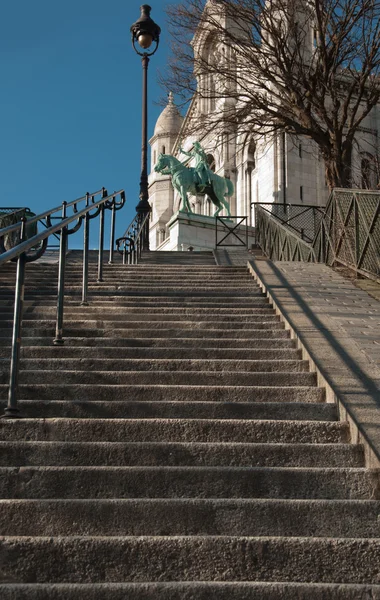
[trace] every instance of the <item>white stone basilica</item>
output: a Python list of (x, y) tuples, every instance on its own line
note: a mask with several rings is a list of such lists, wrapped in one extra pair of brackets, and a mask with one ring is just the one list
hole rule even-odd
[[(219, 175), (230, 178), (236, 191), (230, 201), (232, 215), (247, 215), (251, 226), (255, 224), (251, 204), (255, 202), (325, 205), (328, 197), (328, 189), (326, 185), (324, 163), (318, 154), (318, 150), (312, 141), (301, 137), (296, 141), (285, 133), (279, 134), (268, 142), (264, 138), (256, 139), (246, 133), (240, 134), (238, 126), (231, 132), (231, 124), (221, 135), (209, 134), (197, 137), (208, 155), (210, 167)], [(213, 249), (215, 240), (213, 215), (214, 207), (207, 197), (197, 196), (189, 198), (195, 214), (190, 217), (178, 212), (180, 199), (171, 186), (170, 176), (157, 174), (154, 169), (159, 153), (172, 154), (184, 162), (187, 157), (180, 152), (180, 146), (189, 151), (196, 138), (184, 137), (188, 120), (201, 118), (205, 114), (223, 110), (223, 103), (229, 103), (228, 97), (222, 100), (202, 97), (195, 94), (185, 117), (182, 117), (170, 93), (168, 103), (158, 119), (151, 140), (151, 171), (149, 179), (149, 198), (152, 208), (150, 227), (150, 242), (152, 250), (183, 250), (191, 246), (196, 250)], [(358, 167), (352, 171), (358, 173), (356, 187), (362, 187), (362, 165), (368, 155), (379, 150), (378, 133), (380, 129), (380, 109), (378, 105), (364, 121), (361, 129), (360, 152), (357, 148), (353, 154), (353, 161)], [(210, 30), (209, 36), (195, 34), (193, 42), (194, 53), (208, 54), (208, 60), (212, 60), (212, 56), (222, 52), (223, 48)], [(197, 77), (198, 90), (205, 86), (209, 89), (216, 83), (204, 77)], [(377, 185), (375, 173), (373, 187)], [(310, 32), (310, 44), (314, 43)]]

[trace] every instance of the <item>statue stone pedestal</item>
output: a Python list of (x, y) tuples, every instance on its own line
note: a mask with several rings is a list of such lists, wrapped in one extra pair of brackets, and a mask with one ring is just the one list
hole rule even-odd
[[(167, 224), (169, 235), (165, 240), (157, 249), (159, 251), (187, 251), (190, 246), (196, 251), (212, 250), (215, 249), (215, 219), (216, 218), (192, 213), (176, 212)], [(248, 227), (248, 248), (254, 243), (254, 227)], [(235, 236), (231, 235), (223, 243), (232, 244), (239, 248), (239, 242)], [(227, 232), (224, 233), (224, 227), (222, 223), (218, 223), (218, 239), (221, 239)], [(246, 237), (246, 227), (245, 222), (240, 228), (239, 236), (245, 241)], [(229, 225), (233, 227), (236, 222), (233, 217)]]

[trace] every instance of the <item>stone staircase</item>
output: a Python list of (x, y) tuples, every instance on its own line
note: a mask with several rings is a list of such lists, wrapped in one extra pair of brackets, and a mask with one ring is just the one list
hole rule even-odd
[[(105, 265), (104, 282), (90, 284), (90, 307), (80, 306), (81, 254), (69, 254), (64, 347), (53, 347), (57, 266), (53, 264), (28, 264), (19, 397), (25, 419), (0, 421), (0, 594), (1, 600), (180, 600), (347, 600), (380, 599), (380, 558), (379, 473), (364, 468), (363, 447), (350, 443), (349, 424), (337, 421), (335, 405), (325, 403), (325, 394), (267, 301), (244, 268), (217, 268), (210, 253), (151, 253), (137, 266)], [(0, 315), (1, 362), (0, 397), (5, 400), (10, 351), (14, 265), (7, 265), (1, 272)], [(90, 271), (93, 283), (96, 279), (96, 256), (91, 257)]]

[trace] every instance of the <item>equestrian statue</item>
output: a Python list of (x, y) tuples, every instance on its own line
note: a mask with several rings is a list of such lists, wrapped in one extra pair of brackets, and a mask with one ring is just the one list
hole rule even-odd
[[(172, 155), (166, 154), (159, 154), (157, 163), (154, 170), (164, 175), (171, 175), (173, 188), (179, 192), (181, 199), (181, 204), (180, 211), (190, 213), (192, 212), (187, 194), (196, 195), (207, 195), (217, 208), (213, 216), (218, 216), (221, 211), (224, 207), (227, 212), (227, 216), (230, 216), (230, 207), (226, 197), (231, 197), (234, 191), (234, 187), (231, 181), (216, 174), (210, 170), (206, 154), (200, 143), (195, 141), (193, 147), (189, 153), (180, 148), (181, 152), (189, 157), (187, 161), (182, 162)], [(186, 166), (191, 158), (195, 158), (195, 167), (190, 167)]]

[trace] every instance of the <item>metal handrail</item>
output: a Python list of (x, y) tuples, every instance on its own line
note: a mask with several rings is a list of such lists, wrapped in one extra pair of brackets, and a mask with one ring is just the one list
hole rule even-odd
[[(286, 222), (286, 217), (280, 216), (257, 203), (255, 207), (257, 218), (257, 240), (267, 255), (276, 260), (293, 260), (296, 255), (301, 260), (322, 262), (330, 266), (340, 264), (366, 277), (380, 281), (380, 192), (372, 190), (337, 188), (332, 191), (325, 207), (286, 204), (282, 206), (284, 212), (293, 207), (305, 208), (306, 211), (312, 209), (314, 221), (306, 244), (304, 232), (297, 220), (304, 215), (305, 211), (295, 214), (291, 219), (293, 223)], [(281, 232), (281, 244), (277, 243)]]
[[(29, 219), (28, 220), (28, 224), (37, 223), (43, 219), (49, 219), (53, 214), (58, 212), (62, 212), (63, 205), (66, 205), (66, 210), (72, 206), (75, 214), (71, 219), (71, 221), (78, 217), (77, 204), (80, 202), (86, 201), (88, 197), (94, 198), (100, 194), (104, 193), (105, 187), (99, 190), (90, 194), (88, 193), (84, 196), (68, 203), (64, 202), (58, 206), (52, 209), (46, 211)], [(21, 232), (21, 221), (14, 224), (1, 229), (0, 230), (0, 237), (1, 237), (15, 231), (20, 230)], [(61, 228), (59, 227), (54, 231), (57, 231)], [(48, 225), (49, 230), (51, 225)]]
[[(312, 243), (313, 241), (320, 222), (316, 223), (315, 220), (317, 214), (321, 221), (327, 207), (323, 206), (300, 204), (293, 204), (252, 202), (250, 206), (256, 208), (258, 205), (272, 217), (285, 226), (290, 229), (307, 242)], [(299, 223), (294, 223), (310, 212), (313, 214), (313, 221), (312, 228), (310, 225), (307, 229), (312, 231), (312, 236), (305, 233), (306, 227), (301, 227)], [(271, 209), (280, 208), (285, 214), (287, 211), (291, 214), (286, 215), (281, 215)], [(291, 215), (293, 209), (301, 209), (295, 213)]]
[[(0, 255), (0, 266), (9, 261), (17, 261), (14, 313), (8, 401), (4, 416), (11, 418), (20, 417), (17, 399), (17, 392), (21, 338), (21, 332), (24, 298), (25, 268), (27, 263), (35, 261), (43, 255), (47, 247), (48, 238), (58, 232), (60, 236), (56, 330), (56, 335), (53, 343), (59, 346), (64, 344), (63, 333), (63, 319), (65, 279), (67, 244), (68, 236), (78, 231), (84, 222), (84, 229), (82, 300), (82, 304), (88, 305), (89, 251), (89, 233), (90, 221), (99, 215), (99, 237), (98, 282), (102, 281), (105, 209), (111, 210), (110, 263), (113, 263), (113, 249), (115, 237), (115, 213), (125, 205), (125, 194), (123, 190), (108, 195), (107, 190), (103, 188), (93, 194), (88, 193), (83, 197), (69, 203), (65, 202), (58, 208), (51, 209), (28, 220), (24, 217), (14, 226), (4, 228), (0, 230), (0, 238), (12, 231), (20, 230), (20, 243), (9, 250)], [(26, 224), (40, 221), (43, 217), (47, 219), (48, 228), (26, 240)], [(55, 225), (51, 225), (51, 215), (61, 209), (61, 221)], [(85, 199), (85, 207), (78, 211), (77, 204)], [(73, 207), (73, 215), (67, 216), (67, 207)], [(103, 196), (95, 202), (95, 198), (100, 192)], [(70, 229), (69, 227), (73, 222), (77, 223)]]
[(143, 214), (139, 213), (136, 215), (126, 230), (123, 236), (116, 240), (117, 251), (123, 256), (123, 264), (138, 264), (143, 250), (149, 250), (149, 222), (150, 212)]
[[(303, 260), (304, 254), (307, 262), (316, 262), (316, 258), (315, 251), (312, 245), (304, 240), (298, 235), (284, 224), (277, 220), (276, 216), (257, 204), (255, 207), (256, 219), (256, 240), (266, 255), (273, 260)], [(267, 231), (263, 232), (265, 226), (261, 227), (263, 221), (267, 223)]]
[(380, 192), (372, 190), (339, 188), (332, 191), (322, 220), (318, 231), (313, 242), (314, 247), (319, 259), (329, 265), (340, 264), (354, 271), (359, 274), (379, 282), (380, 278)]
[[(103, 197), (99, 200), (88, 205), (80, 211), (70, 217), (62, 218), (60, 222), (47, 228), (46, 230), (39, 233), (25, 241), (20, 242), (20, 244), (0, 255), (0, 266), (4, 263), (18, 257), (19, 255), (32, 249), (51, 235), (61, 230), (66, 227), (74, 221), (82, 220), (91, 210), (99, 208), (102, 205), (112, 200), (117, 196), (124, 193), (122, 190)], [(9, 232), (9, 228), (0, 229), (0, 237)], [(73, 205), (75, 203), (66, 204), (64, 201), (60, 207), (61, 211), (64, 205), (67, 210), (68, 207)], [(39, 220), (45, 217), (38, 215), (33, 221)], [(23, 221), (16, 225), (21, 231)], [(43, 213), (50, 216), (52, 212)], [(28, 220), (27, 223), (30, 224), (32, 220)], [(56, 208), (53, 212), (57, 212)]]

